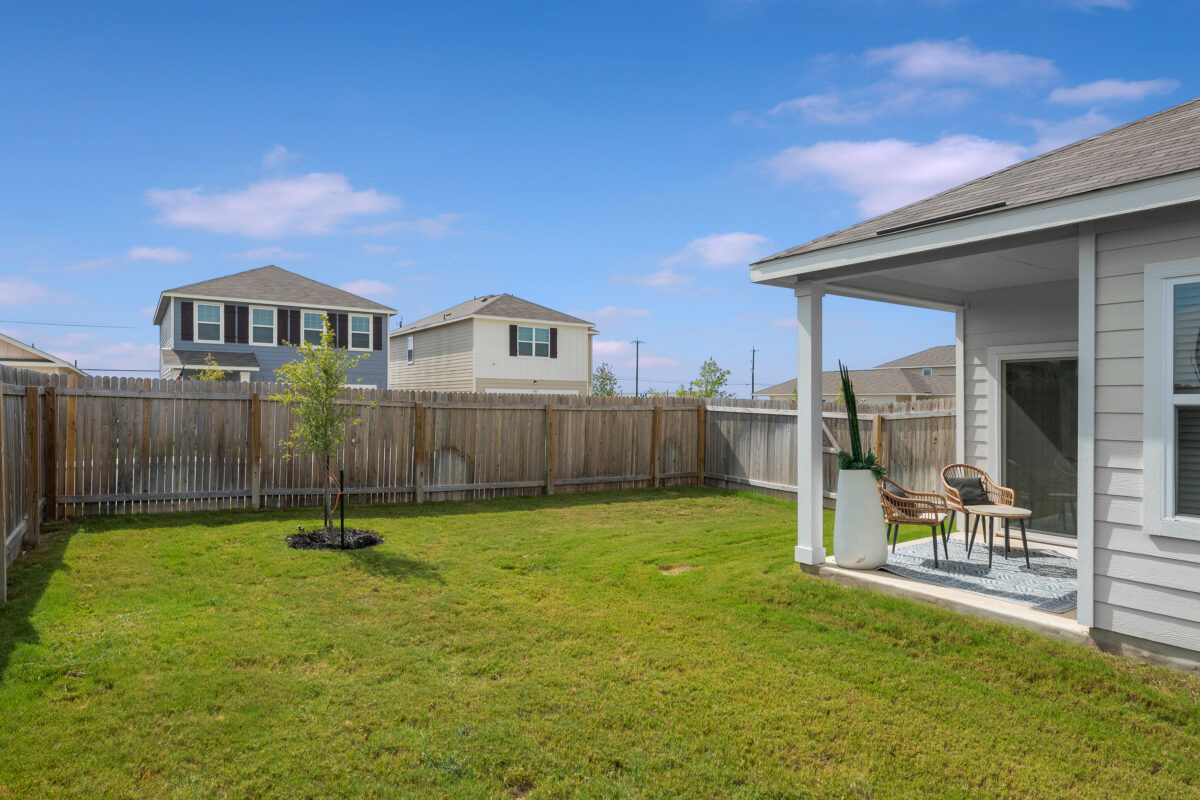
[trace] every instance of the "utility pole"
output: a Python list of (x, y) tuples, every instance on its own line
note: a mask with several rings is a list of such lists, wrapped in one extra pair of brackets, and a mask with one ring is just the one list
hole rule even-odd
[(635, 339), (631, 343), (635, 344), (635, 396), (640, 396), (639, 386), (640, 354), (640, 344), (645, 343), (643, 340)]
[(755, 369), (757, 348), (752, 348), (751, 382), (751, 399), (753, 399), (755, 394)]

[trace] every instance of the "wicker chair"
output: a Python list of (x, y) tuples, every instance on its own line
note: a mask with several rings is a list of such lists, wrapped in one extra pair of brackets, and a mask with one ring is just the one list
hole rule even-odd
[[(950, 528), (953, 529), (956, 513), (961, 512), (964, 516), (964, 538), (969, 537), (967, 544), (967, 553), (969, 557), (974, 538), (974, 532), (971, 528), (970, 514), (962, 500), (959, 490), (948, 483), (948, 478), (979, 478), (983, 489), (992, 505), (1015, 506), (1015, 493), (1012, 489), (998, 485), (988, 473), (976, 467), (965, 464), (953, 464), (943, 468), (941, 475), (947, 503), (950, 512)], [(976, 518), (976, 528), (979, 522)]]
[(942, 536), (943, 550), (948, 558), (948, 550), (946, 524), (948, 509), (945, 498), (941, 494), (911, 491), (884, 477), (878, 482), (883, 512), (893, 553), (898, 539), (900, 525), (914, 525), (931, 527), (935, 567), (939, 565), (937, 543), (939, 528)]

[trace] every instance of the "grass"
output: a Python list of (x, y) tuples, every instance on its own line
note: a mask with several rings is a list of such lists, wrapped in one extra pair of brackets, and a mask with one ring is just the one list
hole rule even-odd
[(382, 547), (347, 553), (289, 551), (281, 540), (299, 524), (316, 524), (312, 511), (216, 513), (86, 520), (59, 527), (13, 569), (9, 604), (0, 610), (0, 798), (80, 797), (217, 798), (280, 797), (629, 798), (1195, 797), (1200, 779), (1200, 680), (983, 621), (809, 577), (792, 562), (795, 506), (760, 496), (687, 489), (352, 509), (354, 523), (383, 533)]

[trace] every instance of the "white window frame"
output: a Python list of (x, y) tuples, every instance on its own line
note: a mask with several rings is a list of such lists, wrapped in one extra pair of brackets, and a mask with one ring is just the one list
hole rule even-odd
[[(551, 328), (547, 326), (524, 325), (518, 324), (518, 348), (517, 357), (521, 358), (525, 357), (534, 358), (550, 358), (550, 335)], [(521, 328), (530, 328), (532, 338), (528, 341), (531, 345), (531, 353), (527, 355), (520, 354), (520, 345), (522, 341), (520, 338), (520, 332)], [(547, 339), (545, 343), (547, 347), (546, 355), (538, 357), (536, 345), (541, 343), (537, 341), (537, 330), (545, 330), (547, 333)]]
[(298, 345), (303, 344), (306, 340), (306, 333), (310, 330), (314, 330), (306, 326), (306, 322), (305, 315), (310, 314), (315, 314), (323, 318), (322, 327), (318, 331), (323, 332), (324, 323), (329, 320), (326, 312), (309, 309), (301, 309), (301, 335), (299, 339)]
[(1200, 257), (1148, 264), (1144, 268), (1144, 336), (1143, 385), (1144, 407), (1143, 420), (1144, 478), (1143, 529), (1150, 534), (1200, 541), (1200, 517), (1175, 514), (1175, 426), (1176, 408), (1182, 406), (1200, 406), (1200, 395), (1175, 395), (1174, 390), (1174, 341), (1173, 318), (1175, 285), (1200, 282)]
[[(372, 350), (373, 340), (373, 321), (370, 315), (354, 314), (349, 314), (347, 322), (347, 335), (348, 341), (346, 342), (348, 350), (367, 351)], [(353, 341), (354, 337), (353, 322), (357, 318), (367, 320), (367, 335), (368, 343), (366, 347), (353, 347)]]
[[(248, 343), (252, 346), (263, 347), (268, 346), (272, 347), (277, 346), (278, 330), (278, 311), (275, 307), (255, 306), (250, 306), (249, 332)], [(270, 311), (272, 316), (271, 331), (271, 336), (269, 342), (256, 342), (254, 338), (254, 331), (255, 327), (267, 327), (263, 325), (255, 325), (254, 320), (254, 312), (258, 310)]]
[[(193, 301), (193, 342), (198, 343), (224, 343), (225, 338), (224, 335), (224, 304), (217, 302), (205, 302)], [(218, 320), (219, 332), (217, 339), (204, 339), (200, 338), (200, 331), (199, 308), (202, 306), (215, 306), (219, 308)], [(203, 324), (209, 325), (214, 324), (206, 320)]]
[(412, 335), (407, 335), (407, 350), (406, 355), (408, 364), (413, 364), (415, 356), (415, 337)]

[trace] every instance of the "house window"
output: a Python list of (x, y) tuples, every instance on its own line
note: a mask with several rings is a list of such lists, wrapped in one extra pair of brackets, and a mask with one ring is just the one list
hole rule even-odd
[(371, 318), (368, 316), (362, 316), (350, 315), (350, 349), (355, 350), (371, 350)]
[(1173, 429), (1173, 434), (1165, 439), (1169, 447), (1174, 446), (1174, 479), (1171, 488), (1174, 502), (1168, 505), (1168, 511), (1173, 508), (1175, 516), (1200, 517), (1200, 279), (1191, 278), (1172, 282), (1170, 299), (1171, 324), (1170, 331), (1171, 395), (1170, 406), (1167, 410), (1168, 423)]
[(414, 361), (414, 336), (410, 335), (407, 338), (407, 363), (412, 364)]
[(518, 326), (518, 356), (549, 357), (550, 328)]
[(195, 342), (221, 342), (223, 337), (222, 322), (223, 313), (221, 304), (196, 303), (195, 308), (196, 321)]
[(262, 345), (275, 345), (275, 308), (256, 308), (251, 309), (251, 343)]
[(303, 335), (304, 341), (314, 345), (320, 345), (324, 327), (325, 314), (319, 312), (305, 311), (302, 315)]
[(922, 376), (932, 376), (933, 372), (932, 368), (922, 368)]

